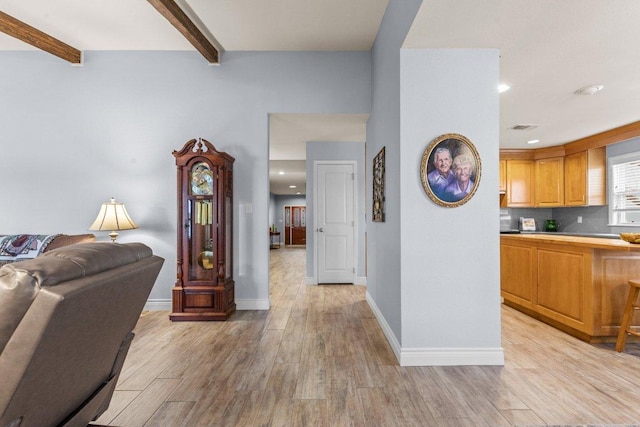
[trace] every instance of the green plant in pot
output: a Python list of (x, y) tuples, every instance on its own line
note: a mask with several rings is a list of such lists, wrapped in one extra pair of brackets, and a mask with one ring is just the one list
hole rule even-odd
[(557, 232), (558, 230), (559, 225), (556, 220), (550, 219), (549, 219), (545, 221), (545, 231), (550, 232)]

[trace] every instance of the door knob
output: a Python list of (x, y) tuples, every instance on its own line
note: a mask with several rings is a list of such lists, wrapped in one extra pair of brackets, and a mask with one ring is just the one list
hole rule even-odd
[(320, 229), (319, 227), (317, 231), (319, 232), (323, 232), (323, 228), (321, 227)]

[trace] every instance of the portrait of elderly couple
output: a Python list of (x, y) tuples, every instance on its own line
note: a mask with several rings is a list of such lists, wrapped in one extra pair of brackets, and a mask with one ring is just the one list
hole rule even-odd
[(478, 185), (480, 169), (480, 160), (474, 146), (466, 137), (456, 134), (445, 134), (435, 139), (428, 147), (423, 156), (421, 167), (421, 180), (429, 197), (439, 204), (448, 205), (459, 205), (469, 200), (474, 193)]

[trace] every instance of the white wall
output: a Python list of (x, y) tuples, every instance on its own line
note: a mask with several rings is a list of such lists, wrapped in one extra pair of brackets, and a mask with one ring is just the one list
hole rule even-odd
[[(418, 364), (503, 364), (500, 329), (498, 168), (499, 150), (499, 97), (497, 91), (499, 76), (499, 50), (403, 49), (401, 53), (401, 218), (402, 348), (401, 363), (405, 365)], [(454, 208), (440, 207), (426, 195), (421, 183), (419, 172), (423, 153), (433, 139), (445, 133), (459, 133), (470, 139), (480, 155), (482, 172), (475, 195), (464, 205)]]
[[(190, 138), (203, 137), (236, 158), (234, 169), (234, 243), (236, 298), (239, 308), (268, 308), (268, 231), (269, 224), (268, 151), (268, 113), (367, 113), (370, 107), (371, 65), (369, 52), (226, 52), (220, 66), (209, 66), (197, 52), (84, 52), (84, 66), (73, 67), (53, 56), (40, 52), (0, 52), (0, 158), (2, 206), (0, 210), (0, 233), (84, 233), (95, 218), (101, 203), (113, 196), (126, 203), (127, 209), (140, 229), (120, 233), (121, 242), (140, 241), (146, 243), (166, 261), (151, 295), (151, 303), (160, 308), (168, 308), (176, 271), (176, 171), (172, 150), (180, 149)], [(105, 233), (98, 233), (100, 240), (108, 239)]]

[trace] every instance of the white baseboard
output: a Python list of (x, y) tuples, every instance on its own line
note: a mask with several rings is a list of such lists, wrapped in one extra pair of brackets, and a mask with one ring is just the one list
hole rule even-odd
[(371, 296), (368, 291), (365, 294), (366, 300), (371, 308), (387, 339), (395, 355), (397, 360), (400, 361), (401, 347), (396, 337), (391, 328), (377, 306), (375, 302)]
[(270, 310), (270, 303), (269, 299), (264, 300), (260, 299), (236, 299), (236, 310)]
[(367, 284), (367, 277), (356, 277), (354, 280), (354, 285), (366, 286)]
[[(236, 299), (236, 310), (269, 310), (270, 306), (269, 300), (250, 300)], [(172, 311), (172, 303), (170, 299), (148, 299), (144, 307), (144, 310), (151, 311)]]
[(305, 285), (318, 285), (318, 283), (315, 277), (305, 277), (304, 281)]
[(172, 303), (171, 299), (148, 299), (145, 305), (143, 310), (150, 311), (172, 311)]
[(400, 366), (461, 366), (465, 365), (482, 366), (504, 366), (504, 352), (502, 348), (424, 348), (422, 349), (402, 349), (400, 361)]
[(401, 367), (402, 366), (461, 366), (465, 365), (482, 366), (504, 366), (504, 353), (503, 348), (402, 348), (393, 332), (371, 296), (366, 291), (366, 299), (383, 331)]

